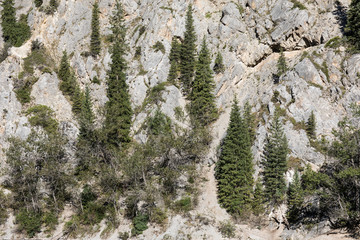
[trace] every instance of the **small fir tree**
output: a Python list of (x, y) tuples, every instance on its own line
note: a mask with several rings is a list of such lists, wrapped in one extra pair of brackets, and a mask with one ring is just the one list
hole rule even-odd
[(84, 96), (79, 86), (77, 85), (76, 84), (74, 91), (74, 93), (72, 97), (72, 112), (77, 115), (81, 114), (82, 104)]
[(199, 56), (198, 63), (197, 61), (195, 80), (194, 78), (193, 87), (190, 96), (191, 101), (190, 106), (190, 113), (195, 123), (198, 123), (203, 126), (207, 125), (216, 119), (218, 115), (217, 110), (215, 104), (215, 97), (213, 93), (215, 86), (210, 65), (211, 61), (209, 51), (207, 47), (205, 38), (204, 38)]
[(251, 203), (253, 213), (257, 216), (263, 213), (264, 213), (265, 209), (264, 202), (265, 204), (265, 199), (263, 185), (258, 181), (255, 186), (254, 196)]
[(290, 223), (297, 223), (300, 218), (303, 201), (304, 201), (303, 196), (303, 191), (301, 185), (300, 177), (298, 171), (295, 172), (295, 173), (293, 182), (289, 184), (288, 193), (288, 205), (287, 218)]
[(220, 205), (226, 209), (230, 213), (234, 215), (240, 215), (251, 208), (251, 200), (253, 185), (253, 171), (252, 155), (250, 145), (250, 140), (247, 128), (241, 116), (240, 109), (235, 98), (230, 115), (230, 122), (227, 131), (227, 135), (224, 140), (221, 153), (216, 168), (216, 177), (218, 181), (218, 197)]
[(195, 54), (196, 56), (196, 35), (194, 26), (194, 22), (192, 14), (192, 6), (191, 3), (188, 7), (186, 22), (185, 26), (186, 30), (184, 36), (184, 40), (181, 45), (180, 68), (180, 78), (183, 88), (184, 94), (189, 94), (191, 90), (195, 69), (196, 63)]
[(280, 54), (280, 56), (277, 63), (277, 76), (279, 77), (283, 75), (288, 69), (285, 56), (284, 55), (283, 49), (281, 49)]
[(90, 51), (91, 55), (95, 57), (99, 55), (101, 50), (100, 27), (99, 29), (100, 22), (99, 24), (99, 9), (98, 2), (96, 1), (93, 7), (92, 16), (91, 26), (92, 32), (91, 32)]
[(316, 127), (316, 123), (315, 116), (312, 110), (310, 117), (309, 115), (309, 117), (308, 121), (306, 123), (306, 130), (307, 134), (311, 139), (315, 139), (316, 135), (315, 133)]
[(126, 82), (126, 74), (127, 64), (124, 57), (127, 49), (127, 45), (125, 40), (126, 34), (126, 29), (124, 23), (124, 12), (121, 4), (117, 0), (114, 14), (111, 20), (113, 36), (113, 44), (111, 52), (111, 57), (112, 61), (110, 65), (110, 69), (107, 76), (107, 93), (108, 101), (105, 106), (106, 116), (104, 130), (107, 136), (107, 141), (110, 145), (117, 146), (130, 141), (130, 132), (132, 113), (130, 101), (130, 96), (128, 90), (128, 86)]
[(271, 125), (270, 134), (266, 137), (262, 160), (262, 164), (264, 167), (263, 173), (265, 189), (265, 194), (267, 199), (275, 204), (279, 204), (283, 199), (286, 189), (285, 179), (284, 175), (287, 170), (287, 160), (288, 146), (286, 137), (283, 130), (278, 111), (276, 111), (275, 114), (274, 119)]
[(92, 139), (94, 127), (94, 121), (95, 117), (92, 108), (92, 102), (90, 94), (90, 90), (88, 86), (86, 86), (85, 93), (84, 98), (83, 96), (82, 103), (80, 116), (79, 123), (80, 121), (80, 126), (79, 137), (86, 140), (91, 141)]
[(180, 58), (181, 45), (177, 39), (175, 38), (174, 37), (172, 41), (171, 50), (169, 56), (170, 64), (170, 68), (167, 80), (172, 83), (175, 83), (178, 78), (179, 74), (179, 70)]
[(218, 52), (213, 69), (216, 74), (218, 74), (224, 72), (225, 68), (223, 62), (223, 58), (220, 52)]

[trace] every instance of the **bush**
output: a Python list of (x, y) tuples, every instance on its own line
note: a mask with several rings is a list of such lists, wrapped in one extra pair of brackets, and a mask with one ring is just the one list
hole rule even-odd
[(226, 221), (221, 222), (219, 228), (220, 233), (221, 231), (222, 236), (227, 238), (231, 238), (235, 237), (235, 227), (230, 220), (226, 220)]
[(148, 224), (149, 219), (148, 215), (142, 214), (140, 214), (134, 218), (133, 221), (133, 227), (132, 232), (131, 230), (133, 236), (135, 236), (141, 234), (148, 228), (147, 224)]
[(153, 47), (153, 48), (155, 51), (156, 52), (161, 51), (164, 55), (165, 51), (165, 48), (163, 44), (164, 43), (162, 43), (159, 41), (157, 41)]
[(18, 225), (18, 229), (21, 231), (25, 231), (30, 238), (34, 237), (39, 231), (40, 233), (42, 223), (41, 218), (42, 217), (40, 213), (38, 213), (31, 211), (29, 213), (26, 209), (22, 209), (16, 216), (16, 222)]
[(2, 225), (7, 220), (8, 216), (7, 209), (6, 211), (8, 204), (8, 200), (6, 196), (5, 195), (1, 189), (0, 191), (0, 225)]
[(150, 222), (156, 223), (160, 225), (164, 224), (165, 220), (166, 222), (167, 216), (166, 212), (161, 209), (156, 207), (156, 208), (153, 209), (150, 216)]
[(190, 197), (187, 197), (183, 198), (177, 201), (175, 201), (174, 206), (174, 210), (178, 212), (187, 212), (191, 210), (192, 208), (192, 202)]
[(58, 122), (54, 119), (52, 118), (54, 113), (52, 109), (44, 105), (38, 105), (31, 108), (27, 110), (27, 115), (32, 115), (29, 119), (30, 124), (33, 126), (39, 126), (43, 128), (47, 133), (55, 133), (57, 130), (58, 126)]
[(43, 0), (36, 0), (34, 1), (35, 3), (36, 8), (37, 7), (41, 7), (42, 3), (43, 5)]
[(0, 63), (4, 61), (8, 56), (8, 51), (11, 46), (11, 44), (5, 42), (4, 47), (1, 51), (0, 54)]

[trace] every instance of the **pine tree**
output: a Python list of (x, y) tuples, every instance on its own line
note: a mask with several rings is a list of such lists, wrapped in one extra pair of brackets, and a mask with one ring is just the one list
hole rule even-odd
[(99, 22), (99, 9), (98, 2), (96, 1), (93, 7), (92, 16), (91, 27), (92, 31), (91, 33), (90, 52), (93, 57), (98, 56), (101, 50), (100, 30), (99, 27), (100, 23)]
[(293, 182), (289, 184), (288, 193), (288, 205), (287, 218), (290, 223), (296, 223), (300, 218), (301, 210), (304, 199), (303, 198), (303, 191), (301, 185), (301, 183), (298, 171), (295, 172), (295, 173)]
[(241, 115), (237, 101), (235, 98), (230, 115), (230, 122), (227, 131), (227, 135), (224, 140), (221, 153), (216, 168), (216, 177), (218, 181), (218, 198), (221, 205), (223, 207), (230, 213), (236, 215), (240, 215), (251, 208), (251, 200), (253, 184), (253, 171), (252, 155), (250, 147), (250, 140), (249, 135)]
[(311, 139), (315, 139), (316, 135), (315, 133), (316, 127), (316, 123), (315, 116), (313, 112), (314, 111), (312, 111), (310, 116), (307, 122), (306, 123), (306, 130), (307, 134)]
[(263, 172), (265, 189), (265, 194), (268, 200), (273, 202), (277, 204), (281, 202), (286, 191), (286, 187), (284, 174), (287, 170), (287, 155), (288, 149), (287, 140), (282, 127), (282, 124), (279, 118), (279, 113), (276, 111), (271, 127), (270, 132), (266, 138), (264, 147), (262, 165), (263, 163), (264, 168)]
[(211, 61), (209, 51), (207, 47), (205, 38), (204, 37), (196, 68), (196, 73), (195, 78), (193, 82), (193, 87), (190, 96), (191, 101), (190, 106), (190, 113), (195, 123), (198, 123), (203, 126), (207, 125), (216, 119), (218, 115), (217, 110), (215, 104), (215, 97), (213, 93), (215, 86), (210, 65)]
[(277, 63), (277, 76), (279, 77), (283, 75), (288, 69), (285, 56), (284, 55), (283, 49), (281, 49), (280, 54), (280, 56)]
[(90, 94), (90, 90), (88, 86), (87, 87), (86, 85), (85, 94), (82, 100), (82, 103), (80, 117), (79, 123), (80, 121), (80, 126), (79, 137), (83, 139), (88, 139), (86, 140), (91, 141), (92, 137), (92, 133), (94, 128), (94, 125), (93, 127), (95, 117), (92, 108), (92, 102)]
[(218, 52), (213, 69), (216, 74), (218, 74), (224, 72), (225, 68), (223, 62), (223, 58), (220, 52)]
[(350, 41), (356, 46), (356, 48), (360, 49), (360, 41), (359, 43), (360, 35), (360, 0), (352, 0), (348, 10), (347, 13), (347, 22), (346, 31), (349, 36)]
[(130, 101), (130, 96), (128, 90), (128, 86), (126, 82), (126, 74), (127, 64), (124, 55), (126, 54), (127, 46), (125, 41), (126, 31), (124, 23), (124, 13), (121, 5), (117, 0), (116, 4), (116, 8), (113, 16), (111, 20), (113, 36), (113, 44), (111, 52), (111, 57), (112, 61), (110, 65), (110, 70), (107, 76), (107, 93), (108, 101), (105, 107), (106, 113), (105, 126), (104, 130), (107, 136), (108, 143), (114, 146), (117, 146), (130, 141), (130, 132), (132, 113)]
[(175, 83), (178, 77), (179, 73), (180, 54), (181, 49), (181, 45), (176, 38), (173, 38), (172, 42), (171, 49), (169, 56), (170, 64), (170, 68), (167, 81), (172, 82), (170, 83)]
[(185, 94), (189, 94), (191, 90), (194, 74), (196, 63), (195, 54), (196, 56), (196, 35), (193, 23), (194, 23), (192, 12), (192, 7), (191, 3), (188, 7), (186, 23), (186, 30), (184, 36), (184, 40), (181, 46), (181, 50), (180, 77), (181, 82), (183, 86), (183, 90)]

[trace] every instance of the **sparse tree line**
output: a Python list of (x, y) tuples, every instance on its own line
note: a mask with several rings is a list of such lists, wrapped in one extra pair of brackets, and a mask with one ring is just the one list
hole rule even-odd
[[(69, 141), (60, 128), (61, 124), (56, 120), (53, 110), (46, 106), (38, 105), (31, 107), (26, 111), (33, 132), (24, 140), (16, 138), (9, 138), (10, 147), (6, 152), (8, 168), (3, 186), (11, 191), (11, 195), (0, 194), (0, 217), (2, 224), (6, 219), (11, 208), (14, 213), (18, 230), (32, 237), (41, 231), (52, 232), (58, 224), (58, 219), (67, 205), (74, 213), (70, 221), (65, 223), (64, 234), (73, 237), (94, 231), (97, 224), (104, 220), (109, 232), (119, 225), (122, 216), (133, 220), (132, 232), (119, 233), (119, 237), (141, 234), (146, 229), (149, 222), (161, 225), (166, 222), (168, 211), (176, 213), (184, 213), (192, 209), (196, 204), (197, 180), (195, 165), (206, 151), (211, 140), (208, 125), (216, 119), (218, 114), (215, 103), (214, 85), (209, 51), (204, 38), (198, 58), (194, 59), (188, 83), (181, 85), (188, 97), (189, 103), (186, 109), (176, 108), (176, 117), (180, 122), (185, 120), (185, 111), (189, 113), (192, 125), (191, 129), (183, 129), (158, 109), (148, 116), (141, 130), (146, 132), (147, 139), (144, 144), (135, 143), (131, 133), (132, 120), (134, 112), (131, 106), (129, 90), (126, 80), (128, 67), (125, 57), (128, 51), (123, 7), (117, 1), (111, 20), (111, 63), (106, 80), (108, 100), (103, 109), (104, 120), (100, 127), (95, 127), (96, 115), (94, 114), (90, 86), (82, 90), (70, 65), (68, 52), (64, 51), (60, 63), (56, 72), (60, 80), (59, 88), (72, 105), (72, 110), (80, 128), (75, 146)], [(90, 51), (92, 56), (97, 57), (101, 50), (98, 15), (99, 10), (96, 2), (93, 9), (93, 33), (91, 37)], [(187, 32), (194, 28), (192, 20), (192, 10), (189, 6)], [(182, 175), (188, 178), (186, 186), (179, 188), (177, 180)], [(196, 38), (192, 38), (194, 48), (192, 55), (196, 55)], [(32, 69), (41, 65), (33, 60), (30, 65)], [(42, 46), (34, 42), (34, 51), (38, 51)], [(182, 199), (176, 200), (180, 192)]]

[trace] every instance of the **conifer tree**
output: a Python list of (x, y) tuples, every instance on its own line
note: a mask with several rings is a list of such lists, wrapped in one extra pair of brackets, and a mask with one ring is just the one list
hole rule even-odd
[(79, 134), (80, 138), (85, 139), (91, 141), (92, 137), (92, 134), (94, 126), (93, 127), (95, 117), (92, 108), (92, 102), (90, 94), (90, 90), (88, 86), (86, 86), (85, 93), (84, 98), (83, 96), (82, 103), (80, 117), (80, 130)]
[(84, 96), (79, 86), (77, 85), (76, 84), (74, 91), (74, 93), (72, 97), (72, 112), (77, 115), (81, 113), (82, 108), (82, 104)]
[(246, 124), (247, 128), (249, 132), (249, 136), (251, 141), (251, 146), (255, 140), (255, 117), (252, 115), (251, 110), (251, 106), (248, 101), (247, 103), (246, 101), (244, 108), (244, 120)]
[(193, 87), (190, 96), (191, 101), (190, 106), (190, 113), (193, 120), (203, 126), (207, 125), (216, 119), (218, 115), (217, 110), (215, 104), (215, 97), (213, 93), (215, 86), (210, 65), (211, 61), (209, 51), (207, 47), (205, 38), (204, 37), (196, 68), (196, 73), (195, 78), (193, 82)]
[(192, 14), (192, 7), (191, 3), (188, 7), (186, 22), (184, 38), (183, 42), (181, 45), (181, 58), (180, 71), (181, 69), (180, 79), (183, 86), (183, 90), (185, 94), (189, 94), (191, 90), (194, 74), (196, 63), (195, 54), (196, 56), (196, 35), (194, 26), (194, 22)]
[(285, 177), (284, 175), (287, 170), (287, 160), (288, 146), (286, 137), (283, 130), (278, 111), (276, 111), (271, 127), (270, 132), (266, 138), (264, 147), (262, 163), (264, 167), (263, 173), (265, 189), (265, 194), (267, 199), (273, 203), (277, 204), (281, 202), (286, 191)]
[(259, 182), (257, 182), (255, 186), (254, 196), (251, 204), (253, 212), (255, 215), (259, 215), (263, 213), (265, 210), (265, 205), (264, 207), (265, 199), (263, 185)]
[(1, 5), (2, 5), (1, 17), (2, 23), (1, 23), (4, 41), (7, 42), (12, 42), (13, 30), (13, 29), (16, 24), (16, 11), (14, 7), (14, 3), (13, 0), (4, 0)]
[(113, 45), (111, 51), (111, 57), (112, 61), (110, 65), (110, 69), (107, 76), (107, 93), (108, 101), (105, 107), (106, 113), (105, 126), (104, 130), (107, 136), (107, 140), (110, 145), (117, 146), (130, 141), (130, 136), (129, 136), (131, 124), (132, 112), (130, 101), (130, 96), (128, 90), (128, 86), (126, 82), (126, 74), (127, 64), (124, 58), (127, 49), (127, 45), (125, 41), (126, 31), (124, 23), (124, 12), (121, 4), (117, 0), (116, 4), (116, 8), (113, 16), (111, 20), (113, 37)]
[(170, 82), (175, 83), (178, 77), (179, 73), (180, 54), (181, 49), (181, 45), (176, 38), (173, 38), (172, 42), (171, 49), (169, 56), (170, 64), (170, 68), (167, 81), (168, 80)]
[(312, 139), (314, 139), (316, 135), (315, 133), (316, 127), (316, 123), (315, 116), (312, 110), (310, 117), (309, 115), (309, 117), (308, 121), (306, 123), (306, 131), (308, 136)]
[(90, 52), (93, 57), (98, 56), (101, 50), (100, 30), (99, 27), (100, 24), (99, 19), (99, 8), (98, 3), (96, 0), (95, 3), (93, 6), (92, 16), (91, 27), (92, 31), (91, 33)]
[(14, 7), (14, 0), (3, 0), (1, 4), (2, 8), (1, 15), (1, 23), (3, 34), (3, 38), (5, 42), (7, 42), (16, 47), (20, 47), (26, 40), (30, 38), (31, 34), (30, 28), (27, 24), (25, 15), (23, 15), (17, 23), (16, 18), (16, 10)]
[(64, 51), (63, 54), (59, 68), (58, 75), (61, 81), (60, 86), (60, 90), (66, 95), (70, 95), (70, 97), (75, 90), (74, 88), (73, 90), (74, 84), (73, 86), (74, 80), (71, 72), (70, 65), (68, 59), (67, 53), (68, 52)]
[(221, 205), (223, 207), (230, 213), (236, 215), (241, 215), (246, 210), (251, 209), (251, 200), (253, 184), (253, 171), (252, 155), (250, 147), (250, 140), (248, 132), (243, 119), (242, 119), (239, 107), (236, 98), (231, 109), (230, 122), (227, 131), (227, 135), (224, 140), (221, 153), (216, 168), (216, 177), (218, 181), (218, 198)]
[(295, 172), (295, 173), (293, 182), (289, 184), (288, 195), (288, 205), (287, 218), (290, 223), (295, 223), (299, 220), (301, 212), (302, 205), (304, 200), (303, 197), (303, 191), (301, 185), (300, 177), (298, 171)]
[(279, 77), (283, 75), (288, 69), (285, 56), (284, 55), (283, 49), (281, 49), (280, 54), (280, 56), (277, 63), (277, 76)]
[(224, 72), (225, 68), (223, 62), (223, 58), (220, 52), (218, 52), (213, 69), (216, 74), (218, 74)]
[(348, 10), (347, 13), (347, 22), (346, 31), (349, 36), (349, 38), (354, 45), (355, 43), (356, 48), (360, 49), (360, 41), (359, 43), (360, 35), (360, 0), (352, 0)]

